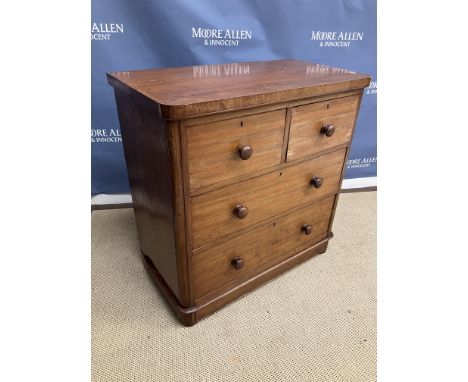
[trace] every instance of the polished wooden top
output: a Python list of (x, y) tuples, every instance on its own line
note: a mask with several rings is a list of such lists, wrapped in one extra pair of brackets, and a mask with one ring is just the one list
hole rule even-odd
[(245, 62), (159, 69), (107, 73), (108, 81), (111, 85), (132, 95), (149, 105), (156, 103), (153, 107), (159, 107), (164, 118), (171, 119), (184, 119), (189, 117), (292, 100), (366, 87), (370, 84), (370, 76), (356, 73), (344, 69), (293, 60), (277, 60), (260, 62)]

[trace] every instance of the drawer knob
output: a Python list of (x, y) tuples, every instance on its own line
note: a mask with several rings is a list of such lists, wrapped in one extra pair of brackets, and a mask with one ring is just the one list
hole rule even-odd
[(248, 214), (248, 208), (245, 206), (241, 205), (237, 205), (234, 210), (234, 214), (240, 219), (244, 219)]
[(302, 229), (302, 230), (306, 235), (310, 235), (311, 234), (313, 229), (312, 230), (312, 226), (308, 224), (304, 224), (301, 229)]
[(238, 149), (239, 155), (242, 160), (246, 160), (250, 158), (253, 152), (253, 150), (251, 146), (249, 145), (245, 145)]
[(232, 259), (231, 263), (234, 267), (234, 268), (238, 270), (242, 268), (243, 268), (244, 264), (245, 264), (244, 259), (243, 261), (240, 257), (236, 257)]
[(335, 133), (335, 129), (334, 125), (328, 124), (326, 124), (322, 126), (320, 132), (323, 135), (327, 135), (325, 136), (330, 137)]
[(310, 185), (311, 185), (316, 188), (320, 188), (322, 186), (323, 182), (323, 178), (315, 176), (310, 180)]

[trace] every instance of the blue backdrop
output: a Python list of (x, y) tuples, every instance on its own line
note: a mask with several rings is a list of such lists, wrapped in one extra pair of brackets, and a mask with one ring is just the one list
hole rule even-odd
[[(365, 91), (345, 175), (349, 178), (376, 176), (376, 93), (377, 89), (376, 56), (376, 0), (256, 0), (219, 1), (197, 0), (92, 0), (91, 40), (92, 44), (92, 194), (105, 193), (128, 193), (129, 189), (113, 89), (106, 82), (105, 72), (154, 68), (290, 58), (345, 68), (372, 75), (372, 83)], [(222, 30), (219, 35), (209, 37), (204, 29)]]

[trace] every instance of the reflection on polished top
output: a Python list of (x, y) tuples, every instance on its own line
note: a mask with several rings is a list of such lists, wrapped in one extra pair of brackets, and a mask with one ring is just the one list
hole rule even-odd
[(293, 60), (277, 60), (273, 61), (205, 65), (185, 67), (117, 72), (107, 73), (109, 83), (158, 108), (164, 117), (170, 119), (179, 119), (235, 109), (258, 106), (266, 103), (279, 102), (368, 87), (371, 76), (356, 73), (344, 69)]

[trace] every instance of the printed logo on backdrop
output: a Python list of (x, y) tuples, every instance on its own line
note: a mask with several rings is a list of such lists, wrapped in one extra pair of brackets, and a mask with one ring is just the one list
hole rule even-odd
[(119, 129), (92, 129), (91, 132), (91, 142), (94, 143), (118, 143), (122, 142), (121, 133)]
[(346, 48), (357, 42), (362, 41), (364, 37), (364, 32), (354, 32), (332, 31), (312, 31), (310, 41), (316, 41), (320, 47), (329, 47)]
[(365, 89), (365, 94), (368, 95), (373, 95), (377, 94), (377, 81), (372, 81), (368, 87), (366, 88)]
[(237, 47), (247, 40), (252, 40), (252, 30), (236, 29), (212, 29), (197, 27), (192, 27), (192, 38), (194, 39), (201, 40), (205, 46), (224, 46)]
[(106, 41), (111, 40), (112, 37), (116, 35), (123, 34), (124, 32), (124, 25), (121, 23), (101, 23), (93, 22), (91, 28), (91, 40), (97, 40)]
[(363, 158), (349, 159), (346, 164), (348, 169), (355, 168), (365, 168), (369, 167), (377, 162), (377, 157), (365, 157)]

